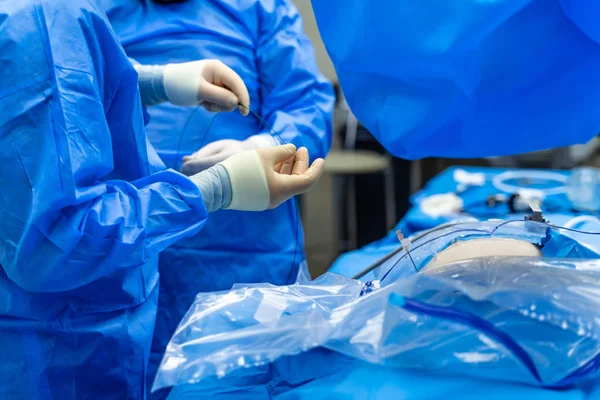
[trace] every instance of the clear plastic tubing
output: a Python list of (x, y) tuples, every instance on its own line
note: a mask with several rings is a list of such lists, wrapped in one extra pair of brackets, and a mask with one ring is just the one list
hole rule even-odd
[[(567, 191), (567, 187), (568, 177), (562, 174), (550, 171), (528, 170), (519, 170), (515, 171), (507, 171), (493, 177), (492, 182), (495, 188), (501, 191), (509, 193), (517, 193), (524, 190), (533, 190), (541, 192), (546, 195), (550, 195), (564, 193)], [(525, 186), (520, 186), (506, 183), (511, 180), (525, 180), (540, 181), (555, 182), (558, 184), (554, 187), (548, 188), (529, 188)]]

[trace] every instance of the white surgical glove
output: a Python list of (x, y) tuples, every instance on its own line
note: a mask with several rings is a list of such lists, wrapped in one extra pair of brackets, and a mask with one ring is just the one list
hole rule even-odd
[[(200, 104), (210, 111), (232, 111), (237, 107), (243, 115), (247, 115), (250, 102), (248, 91), (240, 76), (219, 60), (203, 60), (191, 62), (166, 65), (163, 72), (163, 81), (166, 94), (171, 103), (180, 106), (194, 106)], [(238, 107), (240, 103), (246, 107)]]
[(231, 187), (231, 202), (224, 209), (247, 211), (260, 211), (275, 208), (295, 195), (303, 193), (311, 189), (318, 181), (323, 171), (324, 159), (316, 159), (309, 168), (309, 156), (306, 148), (302, 148), (297, 151), (293, 144), (247, 151), (236, 154), (220, 163), (227, 171)]
[(191, 155), (183, 158), (182, 173), (189, 175), (195, 174), (211, 167), (235, 154), (249, 150), (263, 148), (269, 148), (280, 144), (270, 134), (254, 135), (243, 141), (231, 139), (225, 139), (216, 141), (208, 144)]

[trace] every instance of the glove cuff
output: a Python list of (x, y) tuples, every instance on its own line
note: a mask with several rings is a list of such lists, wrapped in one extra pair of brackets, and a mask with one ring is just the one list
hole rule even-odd
[(227, 171), (231, 185), (231, 202), (225, 209), (245, 211), (262, 211), (268, 209), (270, 202), (270, 193), (264, 168), (258, 152), (254, 150), (239, 153), (218, 164), (223, 166)]
[(163, 83), (166, 94), (170, 102), (175, 105), (184, 106), (194, 106), (202, 103), (198, 99), (198, 89), (203, 78), (202, 75), (205, 63), (204, 60), (184, 63), (174, 64), (166, 64), (163, 74)]

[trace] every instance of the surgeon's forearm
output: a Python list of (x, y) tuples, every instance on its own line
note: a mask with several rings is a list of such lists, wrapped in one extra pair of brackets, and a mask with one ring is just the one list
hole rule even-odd
[(144, 65), (135, 63), (134, 66), (138, 74), (138, 84), (143, 105), (147, 107), (155, 105), (169, 101), (165, 89), (163, 77), (165, 66), (161, 65)]
[[(3, 243), (19, 243), (12, 253), (0, 254), (0, 264), (10, 279), (25, 290), (33, 292), (56, 292), (72, 290), (126, 268), (136, 268), (147, 262), (178, 240), (196, 234), (204, 224), (207, 214), (197, 186), (181, 175), (171, 170), (163, 170), (134, 181), (112, 180), (96, 183), (90, 186), (63, 189), (61, 196), (62, 204), (72, 204), (56, 207), (57, 201), (49, 201), (39, 206), (38, 215), (25, 213), (21, 225), (14, 225), (14, 219), (6, 217), (15, 213), (14, 209), (0, 210), (0, 232), (4, 233)], [(75, 201), (75, 195), (83, 192), (88, 199)], [(12, 196), (19, 191), (8, 191)], [(11, 190), (22, 190), (22, 186)]]
[(231, 185), (227, 171), (222, 165), (216, 165), (210, 168), (190, 177), (190, 178), (199, 188), (206, 208), (208, 212), (213, 212), (226, 207), (231, 203), (232, 194)]

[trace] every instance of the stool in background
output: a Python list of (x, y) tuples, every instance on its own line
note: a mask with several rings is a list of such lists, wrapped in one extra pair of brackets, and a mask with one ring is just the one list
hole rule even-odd
[[(358, 233), (355, 177), (359, 175), (374, 174), (384, 174), (384, 188), (386, 231), (392, 229), (396, 222), (394, 176), (391, 155), (387, 154), (383, 155), (373, 151), (355, 149), (358, 126), (358, 120), (348, 109), (346, 121), (346, 131), (343, 149), (331, 151), (327, 158), (324, 173), (331, 174), (336, 182), (336, 187), (334, 199), (336, 207), (334, 207), (336, 228), (340, 237), (339, 244), (340, 253), (356, 249), (358, 245)], [(344, 225), (344, 211), (342, 207), (344, 196), (347, 200), (346, 213), (346, 222)], [(342, 240), (342, 233), (345, 225), (347, 227), (345, 236), (347, 240)]]

